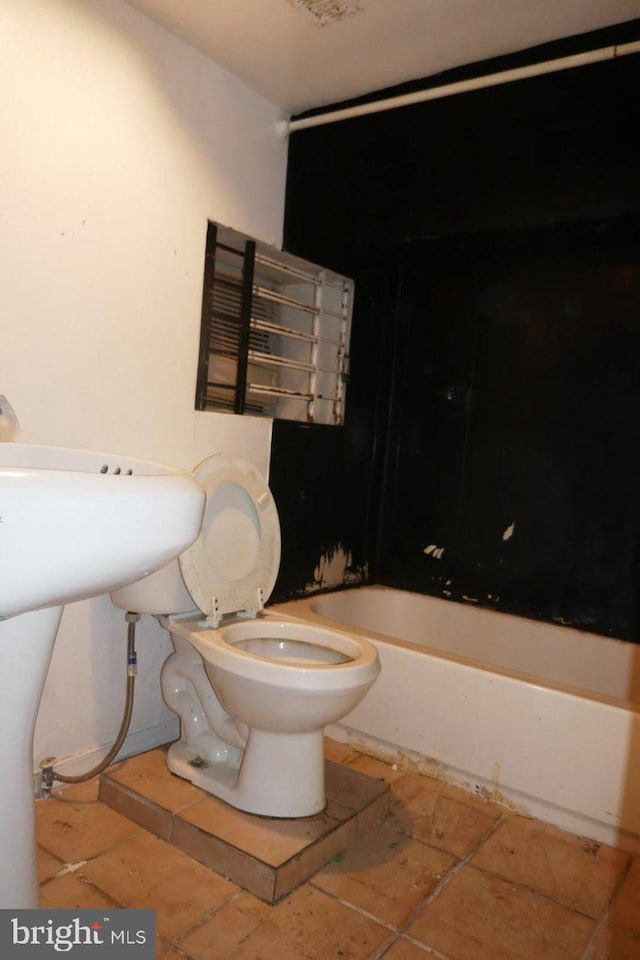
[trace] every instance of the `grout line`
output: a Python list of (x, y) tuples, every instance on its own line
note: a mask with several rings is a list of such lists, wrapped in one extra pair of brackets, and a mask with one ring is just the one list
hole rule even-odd
[[(174, 940), (164, 937), (164, 940), (171, 951), (182, 957), (184, 957), (188, 960), (201, 960), (181, 946)], [(166, 951), (163, 951), (157, 954), (161, 957)]]
[(405, 933), (396, 933), (383, 943), (383, 945), (373, 954), (366, 960), (383, 960), (393, 945), (399, 941), (409, 942), (425, 954), (425, 958), (432, 957), (436, 960), (454, 960), (449, 955), (445, 955), (434, 948), (419, 941)]
[(366, 959), (369, 960), (381, 960), (387, 952), (398, 939), (397, 933), (389, 936), (377, 950)]
[(307, 883), (316, 891), (324, 895), (357, 913), (371, 920), (390, 931), (393, 934), (397, 934), (398, 930), (393, 924), (346, 900), (333, 893), (318, 886), (313, 882), (313, 877)]
[(391, 937), (373, 954), (366, 960), (383, 960), (393, 945), (399, 941), (404, 941), (409, 942), (424, 953), (425, 958), (431, 957), (437, 960), (452, 960), (452, 958), (419, 941), (404, 934), (397, 933), (395, 936)]
[(232, 894), (229, 898), (210, 911), (203, 915), (193, 922), (191, 926), (182, 931), (176, 936), (172, 938), (166, 938), (173, 944), (179, 946), (181, 950), (191, 956), (191, 954), (181, 944), (184, 939), (201, 928), (222, 910), (234, 902), (248, 891), (241, 889), (236, 893)]
[(595, 949), (596, 943), (608, 917), (608, 911), (605, 911), (605, 913), (598, 923), (597, 922), (591, 934), (584, 952), (582, 955), (582, 960), (590, 960), (593, 956)]
[[(464, 858), (452, 866), (446, 874), (431, 892), (409, 915), (402, 925), (398, 927), (396, 936), (392, 942), (404, 937), (414, 944), (424, 950), (427, 956), (431, 955), (439, 960), (452, 960), (448, 956), (439, 952), (432, 947), (413, 938), (406, 932), (412, 924), (427, 908), (434, 899), (451, 883), (454, 878), (469, 862), (480, 847), (498, 828), (509, 816), (503, 815), (489, 827), (485, 833), (478, 840)], [(372, 960), (378, 960), (378, 958), (372, 958)]]
[[(518, 888), (526, 891), (539, 898), (578, 916), (594, 923), (599, 926), (598, 918), (581, 910), (576, 907), (567, 905), (551, 895), (536, 889), (520, 880), (516, 880), (496, 871), (483, 866), (473, 864), (474, 869), (482, 873), (496, 878), (508, 884), (514, 888)], [(630, 868), (630, 864), (621, 872), (621, 878), (616, 885), (607, 905), (604, 912), (608, 915), (611, 904)]]
[[(74, 869), (94, 861), (104, 854), (113, 851), (146, 833), (151, 833), (147, 829), (120, 814), (117, 815), (139, 828), (133, 832), (128, 836), (122, 838), (111, 845), (100, 850), (91, 857), (86, 860), (81, 861), (74, 865)], [(53, 852), (45, 843), (42, 838), (39, 838), (37, 844), (40, 849), (60, 861), (60, 855)], [(117, 813), (105, 804), (102, 805), (113, 813)], [(75, 831), (81, 835), (85, 835), (85, 831)], [(64, 868), (69, 864), (63, 863)]]
[(37, 829), (37, 833), (40, 835), (37, 838), (37, 849), (52, 857), (56, 860), (61, 863), (61, 870), (67, 863), (62, 859), (60, 855), (55, 853), (46, 845), (45, 838), (42, 834), (45, 832), (41, 829)]
[(577, 916), (593, 923), (598, 924), (598, 918), (579, 909), (566, 904), (548, 894), (534, 888), (525, 883), (484, 867), (474, 864), (473, 868), (479, 872), (502, 881), (510, 886), (515, 890), (517, 888), (531, 894), (536, 897)]
[(405, 933), (402, 935), (404, 939), (413, 945), (420, 948), (426, 952), (427, 956), (432, 956), (440, 960), (453, 960), (450, 956), (442, 953), (431, 946), (428, 946)]
[[(368, 755), (366, 755), (359, 752), (355, 752), (347, 755), (343, 760), (337, 761), (330, 761), (342, 766), (349, 767), (356, 761)], [(331, 758), (325, 757), (325, 760), (331, 760)]]
[(74, 873), (85, 865), (90, 861), (82, 860), (75, 863), (67, 863), (55, 876), (56, 878), (62, 876), (66, 875), (68, 873)]
[(629, 854), (629, 860), (626, 868), (622, 871), (618, 882), (609, 900), (601, 918), (596, 923), (588, 943), (582, 956), (582, 960), (592, 960), (594, 953), (596, 944), (600, 934), (609, 920), (612, 908), (629, 873), (633, 864), (633, 857)]
[[(123, 909), (128, 909), (125, 904), (99, 885), (96, 881), (85, 876), (81, 872), (76, 876), (79, 881), (97, 892), (110, 901), (117, 907)], [(83, 866), (92, 861), (84, 861), (74, 865), (68, 872), (73, 874)]]
[(73, 864), (69, 863), (63, 864), (58, 871), (38, 883), (39, 888), (41, 888), (55, 880), (60, 878), (70, 873), (74, 873), (79, 869), (85, 865), (88, 861), (80, 861)]
[[(423, 839), (411, 830), (406, 830), (399, 826), (395, 826), (390, 827), (407, 840), (414, 840), (422, 844), (430, 847), (438, 851), (458, 858), (458, 855), (444, 845), (436, 838)], [(503, 823), (512, 818), (513, 814), (505, 812), (487, 828), (487, 832), (477, 841), (473, 848), (463, 859), (466, 860), (471, 856), (478, 851), (479, 847), (489, 838), (494, 830)]]
[(413, 922), (430, 904), (452, 881), (455, 876), (467, 865), (478, 850), (509, 817), (505, 815), (492, 824), (467, 854), (464, 858), (452, 866), (446, 874), (431, 892), (414, 910), (403, 925), (399, 932), (403, 933)]
[[(392, 935), (375, 954), (371, 955), (370, 960), (380, 960), (397, 939), (405, 935), (405, 931), (436, 897), (447, 887), (454, 877), (469, 861), (479, 848), (498, 828), (511, 815), (505, 814), (492, 824), (462, 860), (452, 866), (446, 874), (425, 899), (413, 910), (402, 924), (396, 927), (383, 919), (320, 887), (316, 886), (312, 878), (308, 881), (309, 885), (352, 910), (384, 927), (390, 931)], [(440, 954), (427, 945), (416, 941), (418, 945), (425, 949), (440, 960), (450, 960), (444, 954)], [(424, 843), (427, 847), (432, 845)]]

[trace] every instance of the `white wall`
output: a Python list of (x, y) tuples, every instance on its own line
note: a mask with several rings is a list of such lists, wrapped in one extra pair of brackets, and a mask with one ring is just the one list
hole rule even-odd
[[(277, 109), (243, 84), (119, 0), (0, 0), (0, 243), (0, 393), (6, 393), (20, 420), (19, 440), (133, 454), (189, 468), (210, 452), (222, 449), (250, 458), (265, 474), (269, 468), (270, 422), (193, 411), (207, 218), (214, 219), (271, 243), (281, 242), (287, 144), (276, 135)], [(124, 695), (125, 635), (123, 616), (105, 597), (66, 608), (43, 697), (36, 732), (35, 757), (77, 755), (109, 742), (117, 732)], [(159, 627), (146, 617), (139, 631), (139, 677), (132, 728), (135, 742), (144, 745), (174, 720), (161, 701), (157, 675), (171, 646)]]

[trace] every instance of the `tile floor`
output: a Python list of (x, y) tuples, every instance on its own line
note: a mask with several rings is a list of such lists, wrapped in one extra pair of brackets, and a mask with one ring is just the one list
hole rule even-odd
[(510, 812), (487, 801), (420, 774), (404, 772), (328, 740), (327, 753), (332, 760), (390, 783), (391, 797), (388, 812), (308, 880), (272, 907), (97, 800), (97, 781), (64, 789), (55, 798), (37, 803), (42, 905), (50, 908), (149, 907), (157, 910), (158, 956), (162, 960), (379, 960), (596, 960), (640, 960), (640, 859)]

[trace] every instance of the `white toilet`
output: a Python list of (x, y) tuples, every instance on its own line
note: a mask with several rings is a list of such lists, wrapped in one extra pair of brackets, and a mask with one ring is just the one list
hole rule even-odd
[(364, 638), (282, 617), (263, 609), (276, 581), (280, 559), (280, 530), (276, 507), (266, 481), (249, 462), (220, 453), (203, 461), (192, 473), (206, 491), (207, 499), (200, 537), (185, 553), (162, 570), (112, 594), (114, 604), (129, 611), (155, 614), (172, 635), (175, 651), (164, 664), (161, 682), (166, 703), (181, 719), (181, 737), (168, 750), (168, 769), (243, 811), (274, 817), (310, 817), (325, 807), (323, 727), (345, 716), (360, 702), (381, 670), (375, 646)]

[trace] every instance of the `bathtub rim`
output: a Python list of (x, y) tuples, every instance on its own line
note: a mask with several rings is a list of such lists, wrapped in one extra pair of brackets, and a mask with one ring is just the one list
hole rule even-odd
[[(474, 658), (418, 643), (387, 634), (359, 629), (343, 621), (326, 617), (314, 610), (311, 604), (319, 598), (367, 588), (390, 590), (402, 593), (412, 593), (400, 588), (374, 584), (369, 584), (358, 587), (350, 587), (344, 590), (323, 592), (269, 606), (267, 609), (291, 619), (310, 622), (329, 629), (336, 628), (367, 640), (392, 646), (398, 646), (424, 656), (447, 660), (473, 669), (515, 679), (539, 689), (547, 689), (581, 699), (585, 699), (640, 716), (640, 703), (624, 698), (619, 698), (583, 687), (565, 683), (516, 669), (503, 667)], [(441, 598), (418, 594), (428, 600), (438, 600), (449, 603)], [(495, 613), (497, 617), (503, 615), (501, 611), (489, 610), (485, 613)], [(603, 637), (603, 641), (614, 638)], [(561, 629), (563, 625), (557, 624), (557, 628)], [(297, 611), (309, 611), (303, 614)]]

